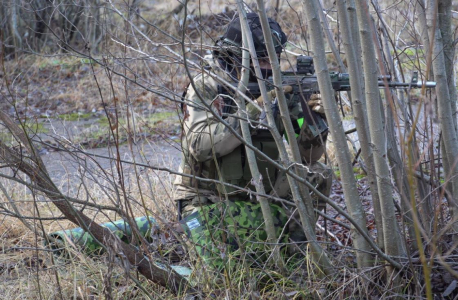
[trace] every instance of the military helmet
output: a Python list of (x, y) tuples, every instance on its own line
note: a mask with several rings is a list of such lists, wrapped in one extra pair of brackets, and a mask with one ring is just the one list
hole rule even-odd
[[(242, 57), (242, 31), (239, 17), (235, 17), (229, 24), (224, 35), (215, 43), (218, 49), (214, 51), (215, 56), (226, 55), (228, 54), (237, 57)], [(268, 55), (259, 16), (255, 13), (248, 13), (247, 16), (248, 24), (251, 31), (256, 52), (258, 57), (267, 57)], [(282, 50), (287, 41), (286, 35), (282, 30), (279, 24), (275, 21), (269, 18), (268, 17), (269, 26), (271, 30), (276, 53), (281, 53)]]

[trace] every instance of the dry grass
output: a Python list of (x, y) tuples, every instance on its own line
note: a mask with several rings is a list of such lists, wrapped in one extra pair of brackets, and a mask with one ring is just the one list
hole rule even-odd
[[(59, 299), (62, 292), (63, 299), (69, 299), (73, 297), (77, 299), (104, 299), (104, 291), (110, 286), (113, 299), (146, 299), (145, 295), (136, 287), (134, 283), (125, 277), (125, 270), (109, 261), (109, 256), (89, 257), (72, 249), (67, 249), (73, 254), (71, 260), (52, 258), (50, 253), (44, 250), (44, 243), (43, 234), (60, 230), (74, 228), (74, 224), (64, 220), (35, 222), (30, 220), (25, 220), (37, 231), (38, 235), (33, 234), (19, 219), (3, 215), (0, 224), (0, 237), (1, 243), (0, 264), (0, 292), (8, 299), (37, 299), (39, 293), (42, 299)], [(175, 208), (170, 198), (172, 176), (168, 173), (160, 172), (143, 171), (139, 182), (131, 179), (126, 182), (126, 187), (129, 191), (130, 204), (133, 206), (132, 215), (141, 216), (147, 213), (154, 216), (159, 220), (172, 220), (175, 216)], [(5, 187), (14, 198), (22, 215), (30, 217), (36, 216), (36, 211), (34, 207), (34, 198), (27, 190), (10, 182), (4, 182)], [(101, 205), (113, 205), (112, 197), (117, 195), (111, 192), (109, 196), (102, 191), (102, 186), (106, 187), (108, 183), (101, 180), (98, 184), (82, 179), (81, 183), (87, 184), (88, 192), (94, 200), (94, 204)], [(101, 223), (120, 218), (116, 214), (105, 211), (86, 209), (84, 213)], [(61, 217), (52, 204), (41, 201), (36, 203), (42, 218)], [(141, 280), (143, 285), (151, 293), (157, 295), (157, 299), (170, 298), (171, 296), (156, 288)], [(1, 207), (12, 208), (7, 204), (7, 200), (2, 194), (0, 197)], [(131, 276), (137, 277), (136, 273), (132, 272)], [(142, 189), (142, 198), (138, 193)]]

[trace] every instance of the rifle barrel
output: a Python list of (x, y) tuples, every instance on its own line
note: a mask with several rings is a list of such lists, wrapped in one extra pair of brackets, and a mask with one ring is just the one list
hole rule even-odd
[(397, 88), (395, 87), (416, 88), (421, 88), (424, 86), (427, 88), (432, 88), (436, 87), (436, 82), (430, 81), (419, 81), (411, 83), (396, 82), (386, 81), (379, 81), (378, 84), (380, 87), (384, 87), (386, 83), (389, 87)]

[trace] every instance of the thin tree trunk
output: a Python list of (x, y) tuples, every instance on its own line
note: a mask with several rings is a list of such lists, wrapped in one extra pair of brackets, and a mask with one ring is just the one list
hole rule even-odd
[(330, 47), (333, 54), (339, 67), (339, 71), (342, 72), (346, 72), (346, 68), (340, 56), (339, 50), (338, 49), (335, 44), (332, 34), (331, 28), (326, 16), (323, 11), (323, 7), (322, 0), (319, 0), (318, 5), (319, 5), (319, 9), (318, 11), (322, 25), (323, 30), (328, 42), (329, 47)]
[[(313, 203), (307, 186), (303, 185), (298, 186), (296, 182), (292, 177), (288, 176), (288, 181), (291, 188), (293, 198), (298, 210), (302, 226), (308, 240), (313, 260), (317, 263), (320, 268), (326, 275), (331, 274), (333, 268), (329, 259), (321, 246), (317, 242), (315, 230), (315, 224), (313, 208)], [(275, 50), (270, 29), (268, 22), (263, 0), (257, 0), (257, 3), (264, 36), (273, 72), (273, 79), (278, 100), (279, 108), (282, 118), (283, 124), (286, 130), (286, 134), (291, 137), (296, 136), (290, 118), (286, 100), (282, 87), (282, 82), (279, 62)], [(292, 155), (290, 160), (285, 150), (280, 151), (281, 160), (285, 162), (292, 161), (301, 164), (301, 157), (297, 143), (291, 142), (290, 147)], [(269, 104), (265, 106), (268, 122), (271, 127), (275, 127), (275, 121), (271, 113)], [(304, 170), (296, 167), (297, 174), (306, 179)], [(255, 64), (257, 78), (263, 78), (260, 72)], [(279, 149), (284, 148), (282, 141), (276, 145)], [(253, 56), (254, 48), (250, 47), (250, 50)], [(266, 91), (263, 96), (265, 100)]]
[[(372, 28), (369, 12), (369, 8), (365, 0), (357, 0), (356, 4), (360, 34), (362, 45), (366, 93), (369, 127), (370, 133), (379, 193), (383, 218), (384, 241), (386, 253), (391, 256), (400, 256), (399, 245), (402, 241), (399, 235), (392, 193), (391, 179), (387, 159), (386, 139), (383, 128), (380, 107), (377, 67), (374, 43), (374, 35)], [(390, 275), (394, 275), (394, 270), (392, 266), (387, 266)]]
[[(336, 154), (341, 174), (346, 203), (351, 216), (360, 226), (366, 228), (366, 219), (357, 188), (353, 170), (351, 163), (351, 159), (337, 106), (334, 100), (334, 95), (327, 66), (324, 48), (324, 42), (321, 31), (316, 30), (311, 32), (310, 36), (315, 68), (317, 74), (318, 82), (323, 100), (327, 119), (329, 124), (331, 134), (337, 149)], [(368, 253), (370, 247), (366, 240), (352, 228), (352, 235), (356, 250), (358, 267), (361, 268), (370, 266), (371, 258)], [(318, 12), (319, 6), (317, 0), (302, 1), (308, 22), (309, 28), (320, 28)]]
[[(456, 130), (458, 135), (457, 118), (457, 96), (454, 66), (456, 41), (455, 43), (451, 29), (452, 0), (444, 0), (439, 2), (438, 6), (439, 14), (439, 27), (443, 36), (445, 65), (448, 81), (452, 118)], [(445, 145), (442, 138), (441, 147), (443, 150), (443, 158), (444, 174), (450, 174), (450, 163), (447, 158), (447, 153)], [(445, 187), (449, 190), (451, 190), (450, 184), (446, 184)]]
[(339, 17), (341, 24), (341, 28), (342, 38), (346, 55), (350, 78), (352, 106), (354, 118), (361, 149), (361, 153), (364, 161), (367, 166), (368, 172), (367, 177), (373, 200), (377, 232), (377, 241), (380, 248), (384, 249), (382, 218), (381, 209), (378, 194), (372, 151), (370, 147), (370, 136), (368, 131), (367, 120), (366, 116), (367, 112), (363, 104), (365, 100), (364, 97), (362, 84), (363, 80), (362, 74), (359, 70), (355, 47), (354, 38), (351, 31), (351, 26), (346, 5), (346, 1), (337, 1), (337, 5)]
[(454, 62), (456, 42), (454, 41), (454, 37), (452, 33), (451, 19), (452, 19), (452, 0), (443, 0), (438, 3), (439, 28), (442, 34), (443, 40), (444, 51), (445, 67), (448, 80), (451, 108), (452, 106), (452, 116), (454, 123), (456, 129), (457, 127), (457, 95), (455, 78), (454, 67)]
[(458, 157), (458, 142), (452, 110), (452, 100), (450, 96), (446, 66), (446, 61), (444, 55), (444, 43), (440, 29), (434, 24), (437, 17), (436, 7), (432, 5), (428, 8), (427, 19), (427, 26), (432, 35), (431, 39), (434, 41), (432, 51), (433, 60), (432, 65), (435, 79), (437, 84), (436, 88), (436, 92), (438, 104), (438, 112), (443, 141), (445, 147), (444, 149), (447, 157), (449, 172), (446, 176), (446, 180), (450, 180), (452, 191), (451, 209), (453, 213), (453, 220), (454, 224), (452, 226), (454, 233), (458, 233), (458, 223), (456, 220), (458, 217), (458, 165), (457, 161)]
[[(358, 18), (357, 17), (355, 0), (347, 0), (347, 8), (350, 26), (353, 48), (355, 52), (357, 73), (361, 74), (360, 79), (360, 83), (362, 91), (361, 99), (361, 103), (364, 114), (365, 124), (368, 124), (367, 113), (367, 107), (365, 95), (364, 77), (361, 42), (359, 32)], [(374, 212), (376, 221), (377, 235), (377, 243), (380, 248), (384, 250), (384, 236), (380, 197), (378, 191), (378, 187), (376, 187), (376, 178), (373, 182), (370, 178), (370, 184), (375, 185), (373, 189), (371, 187), (372, 199), (374, 206)], [(369, 148), (370, 154), (370, 161), (373, 161), (373, 156), (372, 149)], [(370, 146), (370, 143), (366, 144), (360, 143), (361, 148)], [(376, 177), (375, 169), (375, 165), (374, 165), (373, 173)], [(370, 139), (370, 132), (368, 132), (368, 136)], [(365, 161), (364, 155), (363, 158)]]
[[(426, 10), (425, 1), (423, 0), (416, 0), (415, 3), (415, 10), (419, 13), (415, 14), (417, 15), (420, 26), (419, 25), (420, 35), (421, 39), (423, 43), (423, 47), (427, 58), (431, 58), (431, 45), (430, 38), (428, 33), (427, 18), (427, 14)], [(432, 80), (433, 76), (433, 73), (429, 66), (427, 66), (430, 73), (426, 75), (427, 79), (429, 76)]]
[[(363, 107), (364, 111), (367, 111), (366, 106), (366, 100), (364, 96), (364, 77), (362, 59), (362, 53), (361, 42), (359, 32), (359, 28), (356, 10), (355, 0), (347, 0), (347, 8), (350, 26), (350, 30), (352, 38), (353, 48), (355, 52), (356, 60), (359, 74), (362, 74), (361, 83), (363, 94), (361, 100)], [(367, 120), (367, 115), (366, 118)]]
[(22, 39), (18, 29), (19, 24), (18, 23), (18, 5), (17, 0), (12, 0), (11, 5), (10, 23), (13, 41), (13, 45), (16, 53), (22, 46)]
[[(274, 244), (277, 240), (276, 232), (269, 202), (267, 198), (258, 195), (256, 200), (260, 203), (268, 239), (267, 242)], [(245, 145), (245, 150), (249, 166), (255, 186), (256, 192), (262, 195), (266, 194), (257, 163), (254, 151)], [(247, 45), (254, 45), (250, 29), (249, 29), (245, 11), (241, 0), (237, 0), (237, 7), (241, 23), (243, 44), (245, 49), (250, 47)], [(245, 105), (245, 100), (238, 97), (236, 97), (239, 108), (240, 123), (242, 134), (246, 143), (252, 146), (251, 132), (247, 122), (243, 115), (246, 110)], [(242, 74), (238, 89), (244, 94), (248, 83), (249, 75), (248, 71), (250, 68), (250, 57), (249, 52), (244, 50), (242, 53)], [(273, 246), (273, 254), (274, 261), (279, 268), (283, 271), (284, 265), (278, 246)]]
[[(411, 194), (406, 170), (406, 166), (403, 162), (397, 146), (395, 127), (396, 123), (401, 141), (404, 141), (404, 135), (399, 129), (400, 127), (398, 113), (394, 104), (394, 98), (395, 94), (394, 90), (390, 90), (386, 97), (391, 98), (389, 105), (386, 105), (385, 110), (388, 161), (393, 172), (393, 176), (399, 192), (403, 219), (407, 226), (410, 238), (414, 239), (415, 235), (412, 212), (412, 207), (410, 204)], [(391, 70), (391, 74), (394, 74), (395, 81), (402, 82), (397, 74), (388, 41), (388, 35), (383, 17), (379, 12), (378, 0), (372, 0), (382, 24), (380, 46), (383, 49), (384, 57), (382, 57), (382, 51), (380, 51), (379, 61), (385, 58), (387, 64)], [(419, 193), (421, 199), (425, 199), (428, 194), (424, 192), (426, 188), (424, 181), (417, 179), (417, 185)], [(410, 132), (410, 123), (407, 117), (407, 113), (403, 114), (405, 122), (404, 124), (406, 132)], [(404, 91), (399, 92), (401, 99), (400, 104), (405, 106)], [(412, 242), (412, 251), (418, 248), (416, 244)], [(414, 142), (409, 149), (416, 149)], [(404, 149), (404, 144), (400, 145)], [(426, 209), (421, 210), (426, 212)], [(430, 211), (429, 216), (432, 216)], [(383, 41), (383, 48), (381, 45)], [(388, 72), (383, 73), (388, 74)]]
[[(427, 13), (426, 4), (424, 0), (417, 0), (416, 5), (416, 10), (418, 10), (418, 18), (420, 25), (420, 34), (429, 62), (427, 66), (430, 69), (430, 61), (433, 54), (431, 52), (431, 45), (430, 38), (428, 34), (428, 28)], [(442, 136), (440, 143), (441, 144), (442, 164), (445, 178), (450, 174), (451, 163), (448, 159), (447, 149), (444, 143), (444, 140)], [(458, 210), (453, 207), (455, 207), (454, 200), (446, 198), (449, 202), (449, 206), (452, 211), (452, 216), (456, 216)], [(447, 190), (449, 195), (453, 195), (452, 186), (450, 182), (446, 180), (444, 186)], [(435, 78), (431, 68), (429, 76), (431, 78)], [(456, 122), (455, 127), (456, 129)]]
[(31, 5), (33, 11), (35, 15), (35, 22), (34, 27), (35, 25), (34, 43), (33, 43), (36, 50), (40, 50), (46, 38), (48, 14), (49, 9), (47, 1), (35, 1), (35, 4)]

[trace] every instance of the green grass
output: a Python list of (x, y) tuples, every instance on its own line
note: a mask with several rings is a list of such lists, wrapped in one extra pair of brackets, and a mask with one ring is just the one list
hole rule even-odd
[[(405, 55), (410, 57), (413, 58), (417, 57), (417, 55), (420, 57), (425, 57), (425, 54), (423, 49), (419, 48), (407, 48), (403, 49), (397, 49), (396, 51), (398, 55)], [(392, 49), (392, 53), (394, 56), (394, 52)]]
[(26, 128), (29, 132), (30, 133), (48, 133), (49, 130), (47, 128), (46, 129), (42, 123), (40, 123), (33, 121), (35, 122), (27, 122), (24, 124)]
[(159, 112), (161, 113), (156, 113), (147, 118), (146, 121), (148, 123), (153, 123), (153, 124), (158, 122), (163, 121), (167, 119), (174, 118), (176, 117), (176, 112)]
[[(176, 116), (176, 112), (159, 112), (151, 115), (145, 118), (141, 118), (138, 120), (140, 124), (153, 125), (156, 123), (161, 122), (165, 120), (175, 118)], [(104, 125), (108, 126), (109, 124), (108, 119), (105, 115), (104, 117), (100, 118), (99, 123), (100, 125)], [(125, 125), (127, 121), (123, 118), (118, 119), (120, 125)]]
[(11, 134), (5, 130), (2, 130), (0, 133), (0, 140), (8, 146), (12, 146), (13, 145), (15, 140), (12, 134)]
[[(110, 126), (113, 126), (114, 130), (116, 130), (115, 126), (117, 126), (119, 137), (119, 142), (122, 144), (126, 142), (128, 137), (127, 122), (126, 118), (120, 117), (117, 124), (114, 120), (109, 121), (107, 116), (103, 116), (96, 122), (92, 124), (86, 124), (85, 129), (74, 141), (75, 143), (84, 144), (91, 148), (98, 147), (104, 147), (112, 138)], [(166, 129), (166, 131), (172, 127), (177, 126), (176, 112), (158, 112), (146, 117), (137, 118), (136, 121), (137, 130), (139, 129), (143, 132), (152, 132), (156, 129)], [(74, 119), (72, 115), (77, 115), (73, 114), (69, 116), (65, 115), (67, 121), (76, 121), (79, 119)], [(79, 116), (80, 119), (84, 118), (84, 114)]]
[(85, 113), (75, 112), (77, 113), (63, 114), (58, 116), (58, 118), (59, 118), (66, 121), (77, 121), (83, 119), (87, 119), (91, 117), (92, 117), (92, 113)]
[[(28, 122), (24, 123), (27, 133), (29, 136), (33, 136), (34, 134), (43, 133), (48, 133), (49, 129), (45, 127), (42, 123), (39, 123), (35, 121)], [(13, 146), (17, 145), (17, 141), (9, 131), (5, 129), (1, 130), (0, 131), (0, 140), (6, 144), (8, 146)]]
[(355, 166), (354, 168), (353, 166), (353, 171), (355, 175), (355, 178), (358, 180), (363, 178), (367, 176), (366, 175), (363, 169), (359, 167)]

